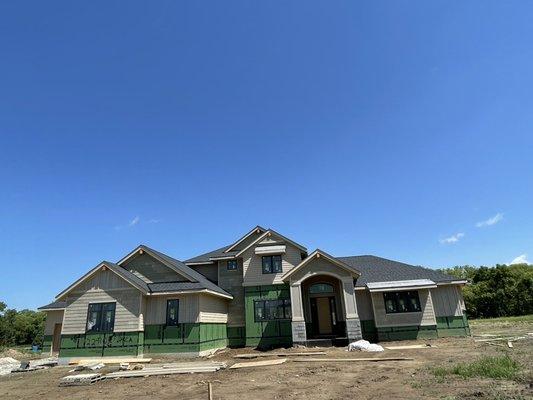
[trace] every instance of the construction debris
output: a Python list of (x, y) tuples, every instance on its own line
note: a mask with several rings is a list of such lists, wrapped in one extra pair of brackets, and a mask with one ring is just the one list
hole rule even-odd
[(214, 372), (226, 368), (226, 364), (221, 362), (192, 362), (190, 363), (178, 363), (146, 367), (141, 370), (121, 371), (114, 372), (104, 375), (105, 379), (121, 378), (138, 377), (143, 377), (159, 375), (186, 374), (187, 373), (201, 373)]
[(362, 362), (360, 361), (367, 362), (393, 361), (413, 361), (415, 358), (395, 357), (390, 357), (386, 358), (318, 358), (296, 359), (292, 360), (295, 362)]
[(59, 386), (79, 386), (90, 385), (104, 378), (101, 374), (93, 373), (90, 374), (82, 374), (72, 375), (61, 378)]
[(328, 353), (324, 352), (319, 352), (295, 352), (273, 353), (250, 353), (235, 355), (234, 358), (241, 359), (251, 359), (263, 357), (278, 356), (278, 357), (301, 356), (306, 356), (325, 355)]
[(283, 359), (266, 360), (250, 362), (245, 362), (233, 364), (230, 368), (231, 369), (236, 369), (253, 367), (257, 367), (274, 365), (278, 365), (286, 362), (288, 360), (285, 358), (281, 358)]
[(500, 337), (481, 339), (474, 339), (474, 342), (482, 342), (501, 341), (512, 341), (510, 342), (526, 339), (527, 337), (525, 336), (519, 336), (515, 337)]
[(414, 349), (421, 349), (432, 348), (436, 348), (437, 346), (429, 344), (419, 344), (415, 345), (411, 345), (395, 346), (389, 346), (385, 347), (385, 349), (390, 350), (395, 350)]
[(357, 350), (361, 351), (372, 352), (380, 352), (384, 351), (383, 347), (377, 344), (373, 344), (368, 341), (364, 340), (359, 340), (348, 344), (348, 351), (357, 351)]
[(73, 358), (69, 360), (69, 364), (72, 365), (74, 364), (83, 365), (99, 363), (111, 364), (132, 363), (150, 363), (152, 359), (150, 358), (123, 357), (102, 357), (98, 358)]
[(513, 348), (513, 345), (511, 341), (507, 341), (507, 345), (509, 348)]

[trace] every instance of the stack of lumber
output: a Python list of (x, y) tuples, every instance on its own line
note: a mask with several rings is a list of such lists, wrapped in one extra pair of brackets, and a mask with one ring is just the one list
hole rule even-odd
[(226, 368), (226, 364), (221, 362), (188, 362), (184, 363), (177, 363), (158, 365), (148, 366), (141, 370), (121, 371), (113, 372), (105, 375), (105, 379), (127, 378), (132, 377), (143, 377), (159, 375), (185, 374), (190, 373), (203, 373), (214, 372)]
[(101, 374), (93, 373), (88, 374), (82, 374), (72, 375), (61, 378), (59, 386), (80, 386), (89, 385), (94, 383), (104, 378)]
[(97, 358), (73, 358), (68, 361), (70, 365), (76, 364), (81, 365), (87, 365), (91, 364), (91, 365), (100, 363), (109, 364), (134, 363), (150, 363), (152, 359), (150, 358), (125, 357), (124, 357), (101, 357)]

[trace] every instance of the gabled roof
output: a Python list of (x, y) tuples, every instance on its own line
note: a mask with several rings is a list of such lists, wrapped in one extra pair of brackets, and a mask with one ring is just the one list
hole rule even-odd
[(323, 251), (319, 249), (316, 249), (298, 265), (290, 270), (282, 276), (282, 280), (286, 280), (295, 273), (305, 267), (309, 263), (313, 260), (321, 257), (327, 260), (333, 264), (355, 275), (360, 275), (360, 272), (355, 268), (347, 264)]
[(108, 261), (103, 261), (94, 268), (80, 278), (56, 296), (56, 299), (58, 299), (74, 289), (77, 286), (84, 281), (88, 279), (104, 267), (108, 269), (116, 274), (130, 284), (145, 294), (149, 293), (149, 289), (147, 284), (141, 279), (137, 276), (129, 271), (115, 264)]
[(230, 251), (239, 244), (254, 233), (262, 233), (266, 232), (266, 229), (258, 225), (255, 227), (250, 231), (239, 239), (234, 243), (227, 248), (224, 252), (226, 252)]
[(270, 235), (276, 236), (280, 238), (284, 241), (291, 244), (299, 249), (304, 252), (307, 252), (307, 248), (297, 243), (275, 231), (271, 229), (269, 229), (265, 232), (254, 241), (248, 245), (248, 246), (241, 250), (236, 254), (235, 253), (235, 257), (237, 257), (262, 240), (267, 237), (272, 236)]
[(442, 283), (458, 281), (458, 279), (435, 270), (427, 268), (421, 267), (370, 255), (363, 255), (361, 256), (337, 257), (337, 259), (357, 269), (361, 272), (361, 276), (357, 280), (355, 287), (366, 287), (366, 283), (377, 282), (384, 282), (423, 279), (428, 279), (436, 283)]

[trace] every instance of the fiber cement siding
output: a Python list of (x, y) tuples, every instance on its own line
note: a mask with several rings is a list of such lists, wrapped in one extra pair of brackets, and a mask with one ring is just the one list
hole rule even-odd
[(372, 300), (370, 292), (366, 290), (355, 290), (355, 294), (358, 313), (359, 317), (361, 321), (370, 320), (374, 320), (374, 314), (372, 304)]
[(228, 304), (228, 326), (245, 326), (245, 306), (243, 280), (243, 263), (240, 258), (238, 261), (238, 266), (237, 270), (227, 270), (227, 266), (226, 261), (218, 261), (218, 277), (219, 281), (218, 286), (219, 286), (234, 296), (233, 300), (230, 300)]
[(44, 331), (44, 335), (53, 335), (54, 331), (55, 324), (61, 324), (63, 320), (63, 316), (64, 312), (63, 310), (57, 310), (53, 311), (47, 311), (46, 314), (45, 326)]
[(70, 293), (66, 298), (67, 304), (62, 329), (62, 334), (80, 334), (85, 333), (88, 308), (89, 303), (97, 303), (116, 302), (114, 331), (118, 332), (139, 331), (139, 318), (141, 298), (141, 294), (137, 289), (127, 289), (122, 289), (102, 290), (98, 289), (85, 292)]
[(200, 322), (218, 323), (227, 323), (228, 319), (228, 300), (213, 296), (209, 295), (201, 294), (199, 297), (199, 308), (200, 312), (199, 319)]
[(439, 286), (435, 289), (431, 289), (431, 295), (433, 302), (436, 317), (453, 316), (462, 316), (461, 298), (460, 287), (456, 285), (447, 285), (443, 286)]
[(100, 270), (92, 276), (75, 287), (72, 291), (78, 292), (82, 292), (91, 290), (95, 290), (124, 289), (128, 289), (132, 288), (131, 284), (126, 281), (121, 277), (115, 273), (108, 269), (106, 270)]
[[(282, 272), (273, 274), (262, 274), (262, 255), (255, 255), (255, 246), (253, 246), (244, 253), (243, 252), (244, 286), (253, 286), (279, 284), (283, 284), (281, 277), (287, 272), (296, 266), (302, 261), (300, 249), (286, 242), (286, 252), (282, 256)], [(258, 244), (259, 247), (262, 244)]]
[(158, 282), (183, 281), (188, 281), (188, 279), (184, 277), (146, 253), (139, 255), (135, 255), (125, 263), (122, 266), (142, 279), (147, 283)]
[(152, 296), (146, 298), (146, 313), (144, 317), (144, 323), (147, 325), (166, 324), (166, 314), (167, 300), (174, 299), (179, 299), (178, 323), (192, 323), (199, 322), (199, 294), (189, 294), (187, 295)]
[(376, 327), (410, 326), (421, 326), (436, 325), (435, 313), (433, 308), (433, 304), (430, 291), (428, 289), (418, 290), (418, 292), (422, 311), (420, 312), (403, 313), (387, 314), (385, 311), (385, 306), (382, 292), (371, 293), (375, 318)]
[(345, 269), (341, 268), (327, 260), (323, 258), (318, 259), (314, 258), (303, 266), (300, 270), (295, 272), (290, 278), (291, 282), (296, 282), (311, 276), (318, 275), (326, 275), (330, 273), (341, 278), (351, 278), (351, 274), (347, 271)]

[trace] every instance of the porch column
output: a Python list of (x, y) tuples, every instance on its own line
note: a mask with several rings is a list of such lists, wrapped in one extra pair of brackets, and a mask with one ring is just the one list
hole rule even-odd
[(301, 283), (291, 284), (290, 289), (291, 302), (292, 318), (292, 334), (293, 344), (300, 344), (305, 345), (307, 339), (306, 336), (306, 328), (303, 310), (303, 303), (302, 298)]
[(342, 279), (342, 285), (345, 308), (346, 328), (346, 332), (349, 342), (357, 340), (362, 339), (362, 335), (359, 317), (357, 311), (356, 301), (354, 287), (353, 283), (353, 279), (351, 277)]

